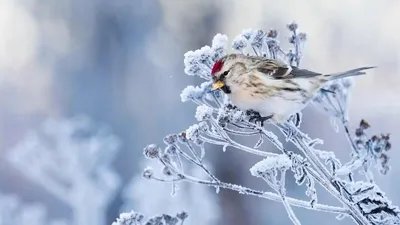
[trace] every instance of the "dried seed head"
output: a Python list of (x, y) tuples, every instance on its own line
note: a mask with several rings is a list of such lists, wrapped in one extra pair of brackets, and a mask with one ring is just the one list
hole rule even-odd
[[(166, 214), (162, 214), (164, 215), (162, 216), (166, 225), (175, 225), (179, 222), (177, 218)], [(162, 224), (164, 224), (163, 222)]]
[(389, 134), (385, 135), (382, 134), (381, 137), (383, 140), (388, 141), (390, 139), (390, 135)]
[(298, 39), (301, 41), (306, 41), (307, 40), (307, 36), (306, 33), (299, 33), (298, 35)]
[(143, 151), (144, 155), (148, 158), (151, 159), (158, 158), (159, 156), (160, 149), (157, 145), (153, 144), (149, 144), (151, 145), (146, 146)]
[(269, 30), (269, 32), (267, 33), (267, 37), (272, 38), (277, 38), (278, 37), (278, 33), (277, 30), (273, 29)]
[(165, 136), (163, 140), (165, 144), (170, 145), (175, 144), (178, 138), (176, 134), (170, 134), (166, 136)]
[(171, 171), (168, 167), (164, 167), (162, 171), (164, 175), (168, 176), (172, 176), (172, 172)]
[(178, 213), (176, 217), (180, 219), (181, 220), (186, 220), (184, 219), (188, 218), (188, 213), (187, 213), (184, 211), (180, 213)]
[(297, 30), (298, 28), (298, 24), (294, 22), (293, 22), (289, 24), (288, 23), (287, 27), (289, 30), (293, 32)]
[(186, 133), (185, 132), (181, 132), (178, 136), (178, 140), (182, 143), (187, 143), (188, 139), (186, 137)]
[(360, 125), (359, 125), (361, 129), (368, 129), (370, 126), (368, 122), (363, 119), (360, 121)]
[(153, 174), (153, 169), (150, 167), (148, 167), (144, 169), (142, 176), (147, 179), (151, 179), (154, 173)]
[(176, 146), (172, 145), (168, 145), (164, 150), (164, 153), (167, 154), (175, 155), (177, 152), (177, 150)]

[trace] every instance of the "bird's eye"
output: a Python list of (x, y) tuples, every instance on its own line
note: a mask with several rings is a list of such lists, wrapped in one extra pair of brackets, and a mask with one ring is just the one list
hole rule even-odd
[(221, 75), (224, 77), (228, 75), (229, 71), (228, 69), (227, 71), (226, 71)]

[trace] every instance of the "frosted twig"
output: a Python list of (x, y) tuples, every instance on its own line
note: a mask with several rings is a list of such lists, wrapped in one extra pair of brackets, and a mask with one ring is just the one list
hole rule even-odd
[[(267, 199), (272, 201), (281, 202), (281, 196), (272, 192), (255, 190), (250, 188), (239, 186), (241, 185), (232, 184), (223, 182), (219, 182), (203, 180), (185, 175), (180, 179), (183, 181), (188, 181), (196, 184), (200, 184), (207, 185), (213, 187), (217, 187), (231, 190), (236, 191), (241, 194), (245, 194)], [(311, 210), (325, 212), (341, 214), (347, 214), (348, 210), (341, 207), (331, 206), (323, 204), (316, 204), (311, 206), (309, 202), (307, 201), (300, 200), (286, 196), (286, 199), (289, 204), (294, 206)], [(168, 182), (174, 182), (177, 180), (162, 180), (159, 178), (153, 176), (152, 179), (159, 181)]]

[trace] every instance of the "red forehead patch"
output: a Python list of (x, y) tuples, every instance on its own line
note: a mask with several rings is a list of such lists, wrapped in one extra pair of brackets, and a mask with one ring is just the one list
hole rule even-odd
[(216, 75), (214, 74), (218, 72), (222, 69), (223, 66), (223, 63), (220, 59), (219, 61), (217, 61), (214, 65), (212, 69), (211, 74), (212, 76)]

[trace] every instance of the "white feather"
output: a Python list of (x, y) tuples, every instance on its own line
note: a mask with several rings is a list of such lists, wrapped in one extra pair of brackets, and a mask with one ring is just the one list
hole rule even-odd
[[(276, 122), (285, 122), (292, 115), (302, 110), (306, 107), (307, 103), (312, 97), (314, 93), (318, 90), (320, 83), (312, 79), (299, 78), (290, 80), (298, 85), (296, 86), (306, 90), (308, 96), (303, 96), (298, 92), (282, 91), (275, 96), (266, 96), (254, 95), (256, 88), (244, 88), (245, 84), (241, 83), (238, 84), (234, 83), (231, 84), (232, 93), (229, 95), (231, 99), (232, 103), (243, 110), (254, 110), (259, 112), (263, 117), (273, 115), (272, 119)], [(261, 78), (266, 87), (292, 87), (283, 80), (270, 79), (267, 75), (260, 73), (256, 73), (258, 78)]]

